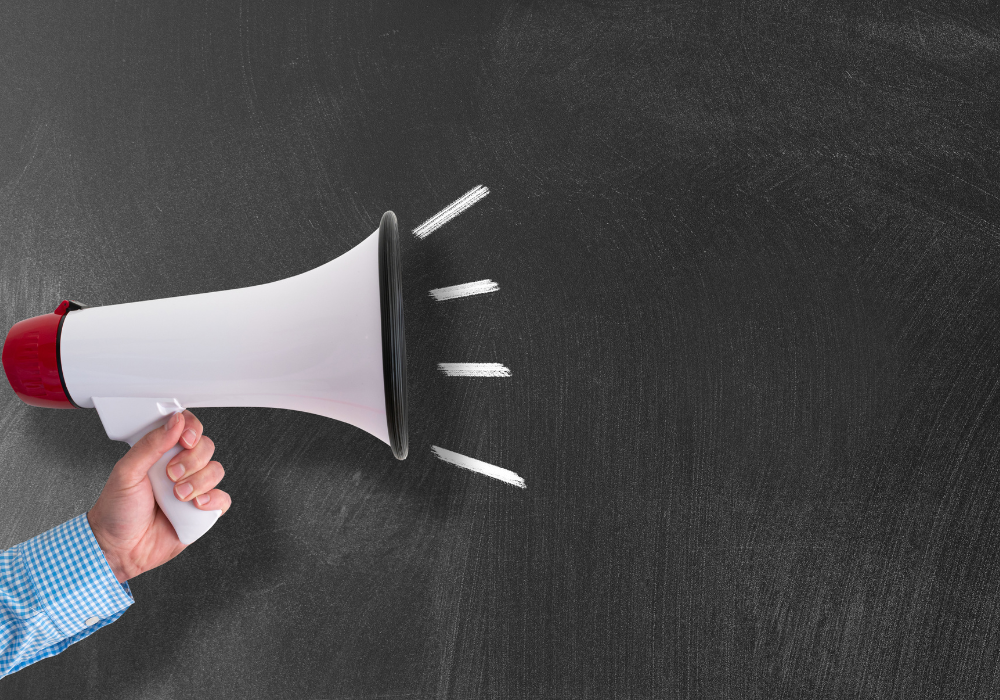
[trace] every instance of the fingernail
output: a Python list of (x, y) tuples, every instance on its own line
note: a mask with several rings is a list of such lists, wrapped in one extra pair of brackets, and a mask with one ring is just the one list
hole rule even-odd
[(210, 496), (206, 494), (201, 494), (195, 498), (199, 506), (200, 505), (205, 505), (210, 500)]
[(197, 437), (195, 431), (189, 429), (183, 432), (181, 440), (189, 447), (193, 447), (195, 443), (196, 437)]
[(181, 418), (181, 413), (174, 413), (169, 420), (166, 427), (168, 431), (172, 429), (177, 425)]
[(189, 483), (185, 483), (179, 485), (175, 487), (175, 491), (178, 498), (182, 500), (192, 493), (194, 487)]
[(167, 470), (168, 476), (172, 479), (170, 480), (176, 481), (184, 475), (185, 469), (184, 465), (180, 463), (176, 463), (168, 467)]

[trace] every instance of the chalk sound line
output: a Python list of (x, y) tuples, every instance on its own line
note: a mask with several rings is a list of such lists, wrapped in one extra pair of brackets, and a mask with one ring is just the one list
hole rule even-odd
[(414, 229), (413, 234), (418, 238), (423, 239), (442, 226), (459, 215), (489, 194), (489, 188), (479, 185), (463, 195), (452, 203)]
[(429, 295), (437, 301), (441, 301), (488, 293), (499, 291), (499, 285), (491, 280), (487, 279), (478, 281), (430, 290)]
[(525, 480), (514, 472), (473, 458), (432, 445), (431, 451), (443, 461), (465, 469), (491, 477), (526, 490)]
[(438, 363), (438, 367), (446, 376), (459, 377), (511, 377), (511, 370), (501, 363)]

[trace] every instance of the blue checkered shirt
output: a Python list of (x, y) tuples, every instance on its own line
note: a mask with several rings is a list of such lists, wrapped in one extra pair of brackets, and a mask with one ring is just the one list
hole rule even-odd
[(54, 655), (120, 617), (133, 600), (128, 584), (118, 582), (92, 533), (86, 513), (0, 554), (0, 678), (37, 661)]

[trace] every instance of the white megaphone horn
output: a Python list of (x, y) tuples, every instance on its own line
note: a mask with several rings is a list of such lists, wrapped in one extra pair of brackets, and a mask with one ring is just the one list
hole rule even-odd
[[(378, 230), (345, 254), (313, 270), (280, 281), (247, 288), (92, 308), (64, 300), (53, 313), (18, 322), (7, 334), (1, 360), (12, 389), (28, 404), (56, 408), (96, 408), (109, 437), (134, 445), (144, 434), (164, 424), (173, 413), (187, 408), (235, 406), (284, 408), (321, 415), (354, 425), (388, 444), (398, 459), (405, 459), (408, 451), (406, 361), (398, 229), (394, 213), (384, 213)], [(166, 463), (182, 449), (179, 444), (166, 453), (149, 472), (155, 498), (184, 544), (192, 543), (212, 527), (222, 511), (200, 511), (191, 503), (177, 500), (165, 471)]]

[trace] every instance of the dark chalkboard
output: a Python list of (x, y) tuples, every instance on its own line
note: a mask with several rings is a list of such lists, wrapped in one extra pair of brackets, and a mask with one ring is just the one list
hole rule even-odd
[[(1000, 692), (1000, 471), (1000, 344), (997, 319), (1000, 302), (1000, 22), (993, 3), (865, 2), (319, 2), (95, 2), (7, 0), (0, 4), (0, 330), (69, 298), (102, 305), (260, 284), (306, 271), (351, 249), (392, 209), (401, 223), (410, 386), (410, 458), (404, 462), (360, 430), (311, 415), (260, 409), (202, 410), (235, 504), (213, 531), (174, 561), (131, 581), (136, 603), (119, 621), (66, 651), (0, 681), (0, 698), (323, 698), (996, 697)], [(95, 412), (32, 409), (0, 387), (0, 548), (7, 548), (89, 509), (124, 445), (108, 441)], [(446, 465), (430, 453), (434, 444), (511, 469), (526, 478), (526, 491)], [(491, 194), (424, 240), (412, 228), (477, 184)], [(443, 377), (437, 362), (504, 362), (509, 379)], [(429, 289), (489, 278), (501, 286), (496, 293), (436, 303)]]

